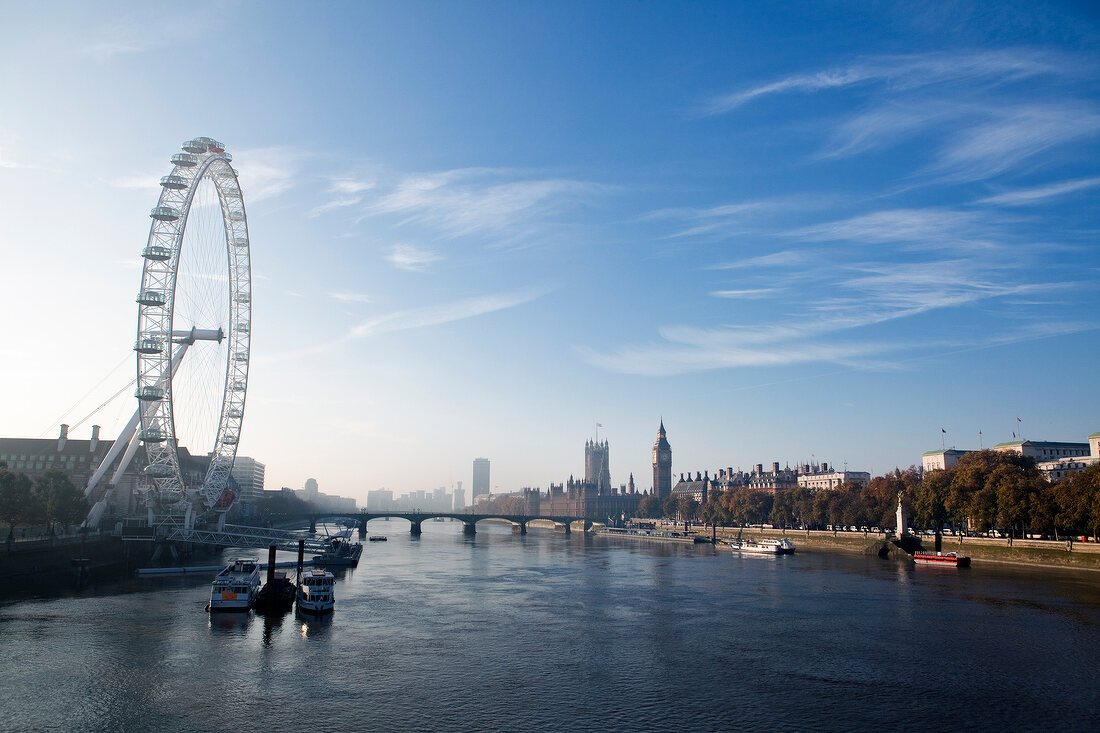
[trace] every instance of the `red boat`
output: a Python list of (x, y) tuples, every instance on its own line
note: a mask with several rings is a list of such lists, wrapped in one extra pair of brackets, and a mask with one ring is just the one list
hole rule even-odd
[(913, 554), (913, 559), (916, 564), (921, 564), (954, 567), (969, 567), (971, 562), (970, 557), (964, 556), (959, 556), (954, 552), (945, 554), (923, 553), (918, 553)]

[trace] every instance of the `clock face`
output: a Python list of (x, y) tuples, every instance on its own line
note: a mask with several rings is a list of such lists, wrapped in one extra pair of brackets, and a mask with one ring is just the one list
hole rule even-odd
[(670, 454), (666, 451), (662, 451), (660, 454), (660, 461), (663, 463), (668, 463), (670, 459)]

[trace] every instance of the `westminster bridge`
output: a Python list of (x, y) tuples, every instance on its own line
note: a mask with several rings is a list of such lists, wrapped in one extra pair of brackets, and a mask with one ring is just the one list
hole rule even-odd
[(585, 532), (594, 525), (593, 520), (572, 516), (520, 515), (496, 513), (439, 512), (419, 510), (405, 511), (391, 511), (325, 512), (294, 514), (277, 514), (269, 517), (273, 524), (284, 524), (292, 522), (309, 522), (310, 533), (316, 533), (317, 522), (332, 521), (354, 522), (358, 527), (360, 538), (366, 536), (366, 525), (370, 520), (394, 518), (410, 521), (410, 535), (421, 536), (423, 522), (435, 519), (453, 519), (463, 523), (463, 534), (476, 535), (476, 523), (483, 520), (496, 520), (510, 523), (517, 534), (526, 534), (529, 522), (538, 521), (551, 522), (557, 530), (570, 534), (575, 523)]

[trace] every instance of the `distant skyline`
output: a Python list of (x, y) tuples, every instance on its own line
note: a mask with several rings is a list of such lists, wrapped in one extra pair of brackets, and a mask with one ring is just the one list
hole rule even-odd
[[(299, 488), (312, 476), (325, 492), (362, 500), (381, 486), (400, 493), (470, 482), (473, 458), (490, 458), (494, 492), (583, 476), (585, 439), (608, 439), (611, 482), (650, 489), (650, 451), (662, 416), (673, 451), (672, 473), (818, 461), (878, 473), (917, 463), (925, 450), (1004, 443), (1021, 430), (1030, 439), (1081, 441), (1100, 428), (1100, 396), (1092, 386), (1100, 356), (1100, 14), (1086, 2), (780, 4), (590, 2), (193, 3), (186, 6), (6, 3), (0, 39), (0, 235), (0, 436), (55, 437), (59, 422), (77, 422), (131, 380), (141, 252), (167, 160), (187, 138), (205, 134), (225, 142), (240, 172), (252, 243), (254, 304), (251, 381), (239, 452), (266, 464), (266, 486)], [(93, 421), (112, 439), (135, 406), (125, 392), (71, 434), (87, 438)]]

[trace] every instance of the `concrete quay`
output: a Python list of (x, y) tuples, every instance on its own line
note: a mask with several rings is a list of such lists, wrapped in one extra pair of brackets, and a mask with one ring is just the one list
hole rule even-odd
[[(971, 557), (973, 564), (1007, 564), (1100, 571), (1100, 543), (1066, 539), (1057, 541), (962, 536), (943, 536), (942, 552), (954, 552)], [(864, 554), (871, 546), (893, 536), (886, 533), (777, 529), (754, 527), (718, 527), (714, 530), (708, 526), (693, 524), (686, 530), (708, 538), (714, 536), (718, 539), (736, 539), (739, 535), (746, 538), (787, 538), (795, 544), (797, 552), (836, 552), (852, 554)], [(934, 537), (921, 535), (920, 539), (925, 549), (934, 550)], [(658, 529), (671, 529), (674, 523), (658, 523)], [(684, 531), (684, 523), (676, 523), (677, 530)]]

